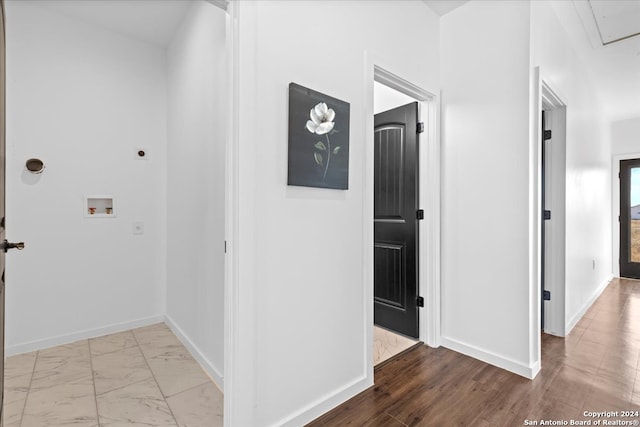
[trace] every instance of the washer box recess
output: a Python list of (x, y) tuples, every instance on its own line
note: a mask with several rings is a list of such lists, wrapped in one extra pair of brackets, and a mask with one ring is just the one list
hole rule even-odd
[(84, 216), (87, 218), (111, 218), (116, 216), (115, 203), (115, 199), (113, 196), (105, 195), (93, 195), (91, 196), (85, 196), (84, 201)]

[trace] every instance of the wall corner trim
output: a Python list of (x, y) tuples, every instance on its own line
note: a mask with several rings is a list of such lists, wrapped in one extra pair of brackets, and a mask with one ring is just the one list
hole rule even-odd
[(89, 339), (142, 327), (151, 325), (163, 322), (164, 318), (162, 315), (150, 317), (114, 324), (98, 328), (84, 330), (67, 334), (60, 335), (49, 338), (13, 345), (6, 348), (6, 357), (48, 348), (60, 345), (66, 344), (85, 339)]
[(175, 322), (170, 316), (166, 315), (165, 318), (165, 322), (176, 336), (189, 351), (191, 354), (210, 377), (219, 389), (224, 392), (224, 376), (220, 371), (202, 352)]
[(608, 286), (615, 276), (609, 275), (606, 279), (596, 290), (592, 295), (585, 303), (578, 313), (574, 316), (567, 322), (566, 331), (566, 335), (568, 335), (576, 325), (580, 321), (584, 315), (600, 296)]
[(305, 406), (298, 411), (272, 424), (272, 426), (289, 426), (293, 427), (307, 424), (317, 418), (333, 409), (363, 391), (373, 386), (373, 376), (364, 375), (326, 394), (321, 398)]
[(504, 369), (528, 379), (534, 379), (540, 370), (542, 365), (539, 360), (530, 365), (526, 365), (514, 360), (479, 348), (444, 336), (442, 336), (441, 341), (442, 346), (449, 349), (479, 360), (502, 369)]

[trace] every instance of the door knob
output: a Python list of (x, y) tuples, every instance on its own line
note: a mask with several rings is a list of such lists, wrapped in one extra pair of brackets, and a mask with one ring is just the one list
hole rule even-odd
[(15, 249), (13, 248), (20, 250), (24, 249), (25, 245), (24, 242), (13, 243), (9, 242), (5, 239), (0, 246), (0, 250), (4, 250), (5, 254), (9, 249)]

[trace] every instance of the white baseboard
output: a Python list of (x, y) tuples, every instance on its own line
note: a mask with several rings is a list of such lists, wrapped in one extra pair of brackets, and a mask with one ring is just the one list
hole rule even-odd
[(529, 379), (533, 379), (539, 373), (541, 365), (539, 361), (531, 366), (526, 365), (503, 356), (498, 355), (468, 344), (442, 336), (441, 339), (442, 346), (460, 353), (477, 359), (492, 365), (514, 373)]
[(584, 315), (593, 304), (601, 295), (613, 279), (614, 276), (610, 276), (603, 284), (601, 284), (587, 301), (577, 314), (572, 317), (569, 321), (566, 328), (566, 334), (568, 335), (571, 331), (582, 318)]
[(223, 375), (210, 362), (169, 316), (158, 315), (147, 318), (130, 321), (93, 329), (89, 329), (35, 341), (13, 345), (6, 347), (5, 352), (6, 357), (21, 354), (87, 339), (95, 338), (101, 336), (125, 331), (158, 323), (166, 323), (178, 338), (185, 346), (199, 363), (220, 389), (223, 390)]
[(360, 393), (373, 385), (373, 377), (364, 376), (353, 381), (329, 393), (317, 400), (294, 413), (272, 424), (274, 426), (288, 426), (295, 427), (305, 425)]
[(220, 390), (224, 392), (224, 376), (200, 350), (176, 323), (170, 316), (166, 315), (165, 318), (165, 322), (182, 343), (188, 350), (214, 382)]
[(89, 329), (35, 341), (17, 344), (6, 347), (5, 352), (7, 357), (70, 343), (81, 340), (99, 337), (105, 335), (124, 331), (163, 322), (165, 316), (160, 315), (111, 325), (93, 329)]

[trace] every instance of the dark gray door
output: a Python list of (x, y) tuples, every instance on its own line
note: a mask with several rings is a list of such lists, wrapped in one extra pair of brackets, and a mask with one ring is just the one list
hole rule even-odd
[(418, 289), (418, 221), (417, 217), (418, 201), (418, 162), (417, 129), (418, 103), (413, 103), (375, 115), (374, 147), (375, 153), (374, 179), (374, 320), (376, 324), (412, 337), (418, 338), (418, 307), (417, 303)]
[(620, 233), (620, 251), (619, 256), (620, 276), (623, 277), (640, 279), (640, 159), (620, 160), (620, 215), (619, 219)]

